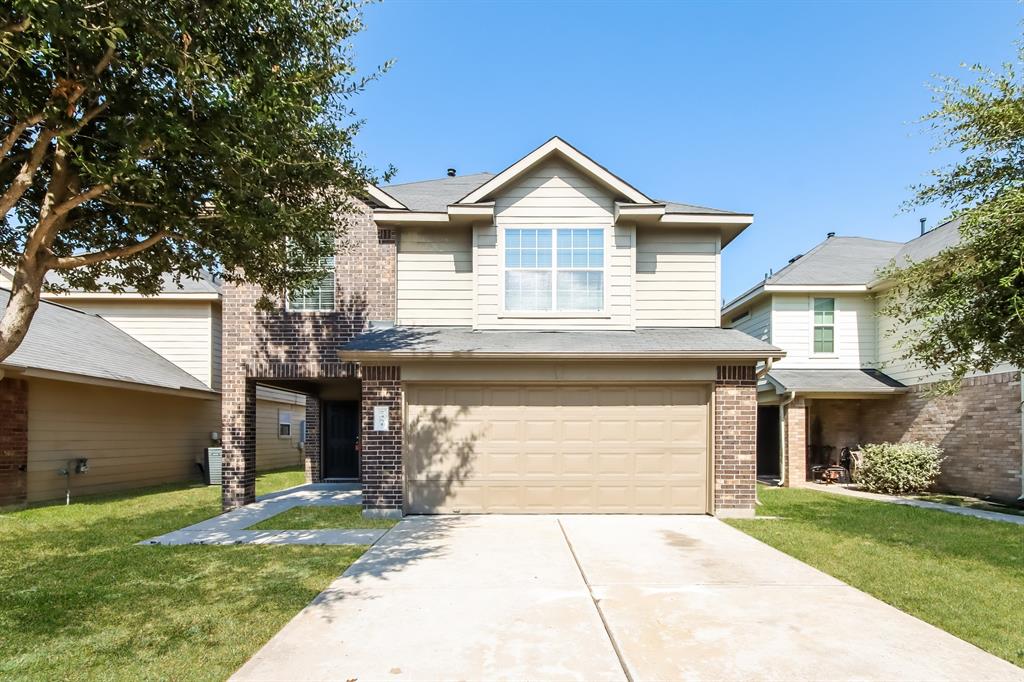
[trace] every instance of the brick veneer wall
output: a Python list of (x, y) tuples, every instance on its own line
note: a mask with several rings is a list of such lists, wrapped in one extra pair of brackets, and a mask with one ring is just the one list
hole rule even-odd
[(28, 454), (28, 385), (26, 381), (6, 378), (0, 380), (0, 509), (24, 507), (27, 498), (26, 477)]
[(307, 396), (306, 403), (306, 429), (303, 456), (306, 483), (318, 483), (322, 481), (321, 452), (321, 403), (318, 397), (312, 396)]
[[(223, 502), (226, 509), (254, 501), (254, 484), (247, 472), (252, 468), (248, 453), (255, 450), (255, 430), (245, 424), (249, 421), (247, 380), (274, 379), (317, 380), (335, 378), (359, 378), (358, 364), (339, 361), (339, 348), (365, 328), (370, 320), (395, 320), (395, 287), (396, 241), (391, 230), (378, 230), (369, 207), (363, 207), (358, 214), (339, 218), (339, 232), (336, 244), (335, 291), (335, 312), (292, 312), (285, 310), (283, 296), (272, 295), (278, 306), (271, 312), (256, 311), (255, 304), (262, 294), (256, 286), (225, 286), (223, 294), (222, 380), (223, 403), (222, 416), (225, 477)], [(307, 419), (307, 429), (316, 425)]]
[(911, 391), (888, 400), (861, 402), (862, 438), (867, 442), (902, 442), (918, 440), (935, 444), (944, 449), (946, 457), (938, 483), (940, 489), (961, 493), (1012, 500), (1021, 495), (1021, 443), (1020, 376), (1016, 371), (964, 379), (958, 395), (935, 397), (927, 394), (927, 385), (914, 386)]
[(804, 399), (797, 397), (782, 409), (786, 410), (784, 419), (785, 437), (785, 477), (784, 484), (788, 486), (799, 485), (806, 482), (807, 474), (806, 464), (808, 439), (807, 432), (807, 406)]
[(757, 403), (755, 370), (753, 366), (724, 366), (717, 368), (717, 378), (715, 383), (714, 420), (714, 498), (716, 515), (752, 514), (756, 501), (756, 435)]
[[(403, 466), (402, 449), (403, 435), (402, 412), (402, 390), (399, 366), (362, 366), (361, 480), (364, 512), (368, 515), (400, 515), (403, 507)], [(374, 406), (387, 406), (389, 414), (388, 431), (374, 431)]]

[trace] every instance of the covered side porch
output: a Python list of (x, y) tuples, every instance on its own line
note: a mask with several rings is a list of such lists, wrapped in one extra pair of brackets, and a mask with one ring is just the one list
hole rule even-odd
[(758, 385), (758, 408), (757, 473), (762, 480), (773, 480), (788, 486), (799, 485), (811, 480), (816, 467), (840, 466), (843, 448), (854, 450), (872, 438), (863, 415), (867, 403), (889, 399), (908, 390), (906, 386), (875, 369), (772, 369)]

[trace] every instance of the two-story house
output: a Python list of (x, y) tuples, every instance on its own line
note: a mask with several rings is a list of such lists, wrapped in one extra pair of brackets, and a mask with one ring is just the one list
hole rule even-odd
[(883, 314), (885, 297), (894, 295), (891, 282), (879, 274), (890, 263), (920, 262), (959, 241), (959, 224), (952, 220), (905, 243), (829, 234), (825, 240), (723, 307), (722, 324), (784, 349), (786, 357), (772, 364), (758, 389), (758, 474), (782, 479), (784, 483), (797, 484), (810, 479), (812, 467), (837, 460), (842, 448), (869, 442), (923, 440), (943, 447), (946, 458), (938, 485), (951, 491), (1010, 500), (1022, 495), (1022, 428), (1020, 371), (1007, 365), (965, 379), (957, 396), (942, 396), (931, 390), (935, 383), (949, 378), (948, 370), (931, 371), (905, 358), (899, 340), (916, 330), (902, 327)]
[(755, 365), (783, 356), (770, 344), (719, 326), (721, 249), (753, 221), (751, 215), (653, 199), (559, 138), (553, 138), (497, 174), (485, 173), (367, 189), (362, 213), (342, 219), (331, 274), (318, 290), (284, 298), (272, 313), (253, 308), (260, 292), (251, 286), (224, 289), (224, 506), (228, 508), (253, 501), (256, 384), (277, 386), (307, 393), (307, 479), (361, 481), (365, 513), (619, 512), (751, 514), (755, 501)]

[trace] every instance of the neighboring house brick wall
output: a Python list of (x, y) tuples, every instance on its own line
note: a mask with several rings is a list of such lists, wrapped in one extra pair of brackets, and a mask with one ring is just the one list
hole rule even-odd
[(1011, 500), (1021, 495), (1021, 446), (1020, 375), (1016, 371), (964, 379), (960, 392), (952, 396), (931, 396), (927, 394), (928, 385), (913, 386), (910, 392), (885, 401), (865, 401), (861, 407), (863, 437), (868, 442), (894, 442), (923, 441), (943, 447), (946, 456), (937, 487), (959, 493), (994, 497)]
[(303, 452), (303, 458), (305, 473), (305, 479), (307, 483), (318, 483), (322, 482), (321, 453), (321, 400), (314, 396), (308, 396), (306, 402), (306, 434)]
[(25, 506), (27, 492), (26, 473), (28, 458), (28, 385), (26, 381), (6, 378), (0, 380), (0, 509)]
[[(372, 514), (389, 515), (401, 515), (403, 507), (403, 460), (402, 451), (403, 435), (402, 412), (403, 396), (399, 366), (362, 366), (362, 379), (361, 477), (364, 510)], [(374, 430), (374, 410), (376, 406), (388, 407), (388, 429), (384, 431)]]
[(271, 312), (255, 310), (262, 291), (254, 285), (225, 286), (223, 294), (223, 357), (224, 507), (231, 508), (254, 500), (254, 486), (247, 473), (255, 467), (248, 462), (248, 453), (254, 450), (255, 429), (242, 424), (249, 419), (248, 379), (306, 379), (357, 378), (358, 370), (354, 363), (341, 362), (338, 355), (339, 348), (365, 328), (369, 320), (395, 320), (395, 240), (392, 231), (378, 229), (368, 208), (364, 206), (358, 213), (340, 218), (336, 247), (335, 290), (335, 312), (291, 312), (286, 310), (280, 296), (274, 296), (279, 306)]
[(716, 514), (723, 515), (752, 512), (756, 502), (756, 435), (757, 403), (755, 369), (751, 366), (718, 366), (715, 385), (714, 424), (714, 490)]

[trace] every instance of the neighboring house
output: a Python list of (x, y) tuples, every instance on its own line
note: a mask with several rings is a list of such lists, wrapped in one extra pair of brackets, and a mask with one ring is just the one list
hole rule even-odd
[(256, 383), (307, 393), (307, 478), (361, 480), (364, 511), (372, 515), (459, 512), (616, 512), (752, 514), (755, 501), (756, 364), (783, 355), (777, 348), (719, 324), (721, 249), (752, 222), (752, 215), (652, 199), (557, 137), (495, 175), (484, 173), (367, 189), (363, 210), (340, 223), (332, 274), (316, 290), (281, 300), (275, 312), (256, 311), (257, 287), (224, 287), (224, 505), (231, 508), (254, 500)]
[[(64, 498), (69, 482), (72, 496), (185, 479), (195, 475), (195, 457), (211, 444), (211, 424), (215, 425), (219, 405), (217, 394), (199, 380), (100, 317), (50, 302), (42, 302), (26, 337), (18, 349), (0, 364), (0, 508), (19, 507), (30, 502)], [(86, 473), (74, 473), (74, 465), (81, 459), (89, 461)], [(0, 288), (0, 309), (7, 305), (9, 290)], [(70, 478), (58, 473), (71, 468)]]
[(880, 305), (892, 292), (892, 282), (880, 277), (879, 270), (890, 263), (920, 262), (959, 241), (959, 223), (950, 221), (906, 243), (833, 235), (724, 306), (721, 323), (786, 350), (786, 358), (773, 364), (758, 388), (758, 468), (761, 475), (783, 478), (788, 484), (808, 480), (812, 467), (837, 458), (842, 448), (869, 442), (923, 440), (944, 448), (946, 459), (938, 485), (949, 491), (1012, 500), (1022, 494), (1022, 453), (1021, 378), (1018, 369), (1006, 365), (965, 379), (958, 396), (935, 397), (928, 387), (950, 377), (947, 371), (932, 372), (904, 359), (898, 341), (915, 330), (900, 328), (879, 312)]
[[(221, 286), (207, 277), (199, 280), (182, 279), (180, 287), (167, 275), (162, 291), (154, 296), (144, 296), (131, 290), (117, 293), (106, 290), (91, 292), (75, 290), (59, 293), (44, 293), (44, 299), (98, 315), (187, 372), (207, 388), (219, 393), (221, 381)], [(305, 398), (301, 394), (260, 386), (257, 404), (257, 468), (263, 470), (299, 465), (301, 461), (300, 441), (305, 419)], [(135, 462), (124, 467), (120, 479), (124, 488), (150, 484), (151, 480), (146, 471), (148, 458), (163, 450), (138, 449)], [(221, 432), (220, 409), (206, 411), (204, 419), (189, 426), (189, 432), (204, 434), (204, 447), (210, 444), (210, 434)], [(0, 287), (10, 286), (10, 273), (0, 268)], [(198, 477), (197, 468), (191, 467), (178, 480)], [(185, 457), (195, 457), (201, 449), (181, 454)], [(42, 499), (33, 495), (29, 501)]]

